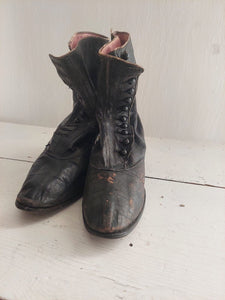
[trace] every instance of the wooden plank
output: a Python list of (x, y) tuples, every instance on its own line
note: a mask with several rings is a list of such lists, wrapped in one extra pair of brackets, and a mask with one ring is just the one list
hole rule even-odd
[(29, 163), (0, 159), (0, 296), (8, 300), (52, 300), (91, 299), (95, 300), (108, 299), (135, 299), (178, 300), (182, 299), (199, 300), (223, 300), (225, 293), (225, 220), (224, 216), (225, 206), (225, 191), (223, 189), (146, 179), (147, 200), (145, 209), (142, 219), (134, 231), (126, 237), (118, 240), (106, 240), (89, 235), (83, 226), (80, 201), (59, 212), (48, 215), (34, 215), (17, 210), (14, 205), (16, 195), (30, 166)]
[[(169, 139), (146, 138), (147, 149), (146, 156), (146, 176), (181, 181), (225, 187), (225, 144), (202, 143), (204, 142), (181, 141)], [(54, 132), (54, 128), (41, 127), (8, 123), (0, 123), (0, 157), (30, 161), (34, 161), (42, 151)]]
[(223, 187), (225, 188), (225, 144), (217, 144), (209, 142), (185, 141), (169, 139), (147, 138), (146, 169), (146, 175), (153, 177), (179, 181), (196, 183), (206, 185), (213, 185)]
[(0, 157), (29, 161), (33, 162), (40, 154), (50, 139), (55, 129), (51, 128), (19, 124), (0, 122)]

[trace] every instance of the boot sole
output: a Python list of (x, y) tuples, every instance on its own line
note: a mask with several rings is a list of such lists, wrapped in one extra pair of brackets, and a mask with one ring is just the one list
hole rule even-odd
[(88, 232), (96, 236), (104, 238), (113, 239), (121, 238), (127, 236), (135, 227), (138, 223), (143, 213), (145, 205), (146, 199), (146, 191), (145, 193), (143, 206), (137, 218), (131, 223), (129, 227), (125, 228), (125, 230), (121, 231), (114, 232), (110, 233), (105, 233), (94, 230), (90, 227), (89, 226), (85, 220), (84, 214), (83, 213), (83, 218), (85, 226)]
[(71, 204), (79, 200), (82, 196), (82, 195), (83, 194), (79, 195), (74, 198), (64, 201), (59, 204), (54, 206), (44, 207), (33, 207), (25, 205), (21, 203), (19, 198), (17, 198), (15, 204), (18, 209), (26, 211), (35, 212), (48, 212), (60, 209), (70, 205)]

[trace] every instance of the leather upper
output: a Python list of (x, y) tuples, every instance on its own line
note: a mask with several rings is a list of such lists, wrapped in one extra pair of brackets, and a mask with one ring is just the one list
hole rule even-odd
[[(144, 182), (145, 174), (144, 158), (145, 154), (145, 144), (143, 128), (136, 107), (136, 92), (139, 75), (143, 72), (143, 68), (137, 65), (135, 61), (132, 44), (129, 36), (126, 43), (118, 47), (109, 53), (103, 53), (102, 49), (99, 50), (100, 64), (98, 79), (98, 94), (96, 110), (96, 117), (99, 129), (99, 134), (92, 149), (83, 197), (83, 215), (85, 224), (88, 230), (95, 234), (106, 237), (120, 237), (127, 234), (134, 226), (137, 222), (144, 208), (145, 198)], [(113, 38), (117, 36), (115, 32)], [(124, 37), (127, 33), (122, 33)]]
[(54, 133), (50, 141), (43, 152), (33, 164), (19, 193), (17, 199), (19, 203), (29, 207), (40, 208), (56, 206), (71, 199), (75, 200), (82, 195), (88, 164), (91, 148), (98, 132), (97, 123), (94, 116), (96, 101), (96, 91), (94, 83), (97, 77), (97, 71), (99, 60), (97, 53), (99, 49), (107, 40), (105, 37), (100, 36), (98, 37), (90, 37), (80, 40), (76, 48), (65, 55), (59, 57), (49, 56), (54, 64), (59, 75), (62, 79), (73, 91), (73, 98), (74, 104), (72, 113), (62, 121)]
[[(142, 67), (138, 66), (135, 62), (134, 53), (130, 37), (126, 44), (107, 55), (101, 54), (101, 49), (99, 53), (101, 65), (99, 70), (98, 83), (98, 93), (96, 115), (99, 127), (99, 138), (93, 147), (92, 154), (91, 164), (97, 168), (116, 169), (122, 169), (134, 165), (144, 158), (145, 150), (145, 145), (143, 128), (136, 108), (136, 92), (139, 75), (144, 71)], [(121, 60), (121, 56), (127, 58)]]

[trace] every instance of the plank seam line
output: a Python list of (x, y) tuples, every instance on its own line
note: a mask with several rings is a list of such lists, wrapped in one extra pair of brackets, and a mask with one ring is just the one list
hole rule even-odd
[(4, 160), (8, 160), (15, 161), (24, 162), (33, 163), (34, 161), (29, 160), (17, 159), (4, 157), (0, 157), (0, 159)]
[[(145, 178), (149, 179), (165, 181), (179, 183), (195, 185), (201, 186), (214, 188), (225, 189), (225, 187), (224, 186), (220, 186), (209, 184), (200, 183), (185, 181), (173, 179), (169, 179), (158, 177), (149, 176), (145, 176)], [(33, 163), (34, 161), (29, 160), (17, 159), (4, 157), (0, 157), (0, 159), (5, 160), (17, 161), (22, 162)]]
[(225, 187), (223, 186), (219, 186), (211, 184), (207, 184), (194, 182), (185, 181), (173, 179), (160, 178), (160, 177), (145, 176), (145, 178), (156, 180), (158, 180), (172, 182), (185, 184), (196, 185), (200, 186), (209, 187), (216, 188), (225, 189)]

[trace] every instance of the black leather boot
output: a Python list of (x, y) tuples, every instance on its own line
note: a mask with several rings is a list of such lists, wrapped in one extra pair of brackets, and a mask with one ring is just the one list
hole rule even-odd
[(82, 196), (91, 148), (94, 141), (98, 133), (98, 129), (94, 114), (96, 102), (96, 90), (95, 88), (99, 63), (98, 50), (109, 40), (105, 37), (97, 34), (86, 32), (79, 32), (73, 36), (69, 43), (70, 52), (60, 57), (56, 57), (49, 55), (59, 75), (66, 84), (72, 89), (74, 105), (72, 113), (59, 125), (50, 141), (43, 152), (33, 164), (19, 193), (16, 200), (16, 206), (21, 209), (26, 210), (44, 210), (62, 207), (77, 200)]
[(132, 230), (139, 220), (143, 210), (145, 201), (145, 195), (144, 182), (145, 174), (144, 167), (145, 145), (143, 129), (136, 107), (136, 93), (138, 77), (145, 70), (136, 64), (131, 41), (129, 34), (124, 32), (115, 32), (112, 36), (114, 37), (112, 41), (102, 47), (99, 51), (101, 65), (99, 70), (98, 83), (98, 104), (96, 110), (96, 117), (100, 131), (92, 150), (83, 198), (83, 216), (85, 225), (88, 231), (96, 235), (108, 238), (118, 238), (126, 235)]

